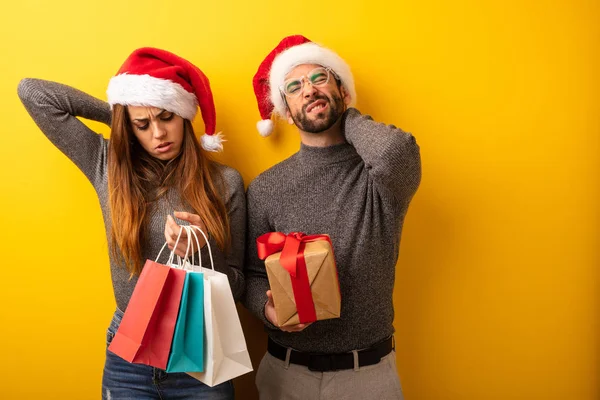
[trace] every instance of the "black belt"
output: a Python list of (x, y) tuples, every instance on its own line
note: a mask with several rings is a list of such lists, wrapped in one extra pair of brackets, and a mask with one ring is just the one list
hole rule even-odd
[[(295, 364), (306, 366), (312, 371), (322, 372), (349, 369), (354, 369), (354, 355), (352, 352), (346, 353), (324, 354), (300, 352), (295, 350), (291, 350), (289, 362)], [(358, 366), (361, 367), (379, 363), (381, 359), (392, 351), (394, 347), (393, 338), (390, 337), (369, 348), (357, 351), (358, 355)], [(272, 356), (285, 361), (288, 348), (280, 345), (269, 338), (267, 350)]]

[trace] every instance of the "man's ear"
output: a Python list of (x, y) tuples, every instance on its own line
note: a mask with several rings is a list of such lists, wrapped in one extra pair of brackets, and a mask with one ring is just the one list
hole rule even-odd
[(293, 121), (289, 108), (290, 107), (286, 107), (286, 116), (287, 122), (291, 125), (295, 124), (294, 123), (294, 119)]
[(341, 85), (340, 86), (340, 92), (342, 96), (344, 103), (347, 106), (349, 106), (352, 100), (350, 93), (346, 90), (345, 86)]

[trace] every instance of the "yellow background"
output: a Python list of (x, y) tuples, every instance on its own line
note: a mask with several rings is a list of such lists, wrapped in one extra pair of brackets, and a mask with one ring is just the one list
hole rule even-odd
[[(264, 2), (259, 6), (247, 1), (49, 1), (19, 0), (3, 5), (0, 14), (0, 80), (2, 135), (0, 147), (2, 287), (0, 291), (0, 398), (5, 399), (99, 399), (105, 334), (114, 307), (102, 219), (94, 191), (81, 173), (44, 138), (18, 101), (15, 88), (21, 77), (38, 77), (67, 83), (104, 99), (107, 82), (134, 48), (149, 45), (168, 49), (196, 63), (210, 77), (216, 103), (218, 128), (228, 136), (225, 152), (218, 158), (240, 170), (247, 185), (257, 174), (297, 150), (299, 139), (293, 129), (281, 123), (276, 137), (261, 140), (254, 127), (259, 117), (250, 81), (260, 61), (283, 36), (298, 32), (337, 51), (352, 67), (357, 82), (358, 108), (380, 121), (396, 124), (416, 135), (422, 151), (423, 181), (406, 218), (395, 292), (398, 365), (406, 399), (490, 400), (495, 399), (545, 399), (588, 400), (600, 399), (598, 272), (599, 217), (598, 213), (599, 87), (599, 5), (597, 1), (527, 2), (513, 0), (492, 3), (475, 1), (362, 1)], [(260, 325), (241, 311), (256, 367), (266, 340)], [(238, 398), (255, 398), (251, 375), (237, 381)], [(91, 122), (98, 131), (108, 135), (108, 128)]]

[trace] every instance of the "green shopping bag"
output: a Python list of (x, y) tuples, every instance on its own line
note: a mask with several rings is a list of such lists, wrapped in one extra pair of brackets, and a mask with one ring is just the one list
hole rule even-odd
[(169, 372), (204, 372), (204, 282), (203, 273), (199, 272), (187, 271), (183, 288), (179, 311), (172, 343), (171, 350), (166, 371)]

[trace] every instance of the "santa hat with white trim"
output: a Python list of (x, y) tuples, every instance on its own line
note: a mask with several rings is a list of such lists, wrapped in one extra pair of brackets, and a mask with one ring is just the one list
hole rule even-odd
[(110, 80), (107, 91), (108, 101), (111, 107), (116, 104), (138, 106), (157, 107), (174, 113), (192, 122), (199, 106), (205, 126), (206, 133), (201, 136), (202, 147), (209, 151), (222, 151), (222, 133), (215, 133), (216, 115), (212, 94), (208, 79), (200, 69), (188, 61), (174, 54), (164, 50), (146, 47), (135, 50), (126, 60), (115, 76)]
[(257, 128), (262, 137), (271, 135), (273, 128), (272, 115), (278, 115), (285, 118), (286, 114), (286, 106), (280, 90), (288, 73), (298, 65), (307, 64), (315, 64), (330, 68), (334, 71), (349, 94), (351, 99), (350, 107), (356, 104), (356, 94), (353, 75), (348, 65), (341, 57), (331, 50), (321, 46), (300, 35), (293, 35), (285, 38), (271, 51), (260, 65), (253, 79), (253, 84), (262, 120), (257, 123)]

